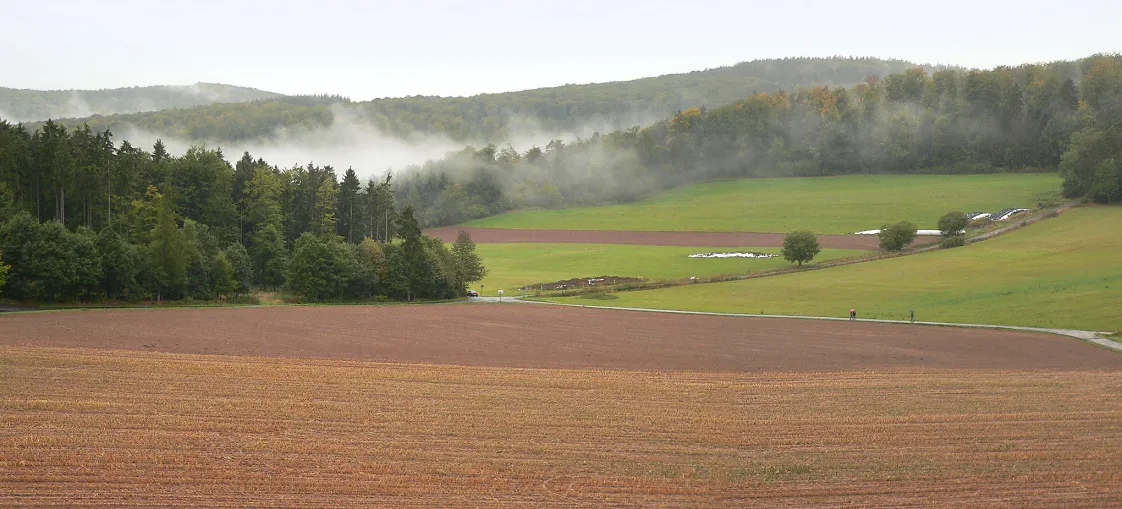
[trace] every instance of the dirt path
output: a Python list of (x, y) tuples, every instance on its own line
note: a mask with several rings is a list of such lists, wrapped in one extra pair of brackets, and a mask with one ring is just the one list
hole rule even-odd
[(1056, 335), (1027, 332), (860, 322), (694, 315), (520, 304), (448, 304), (440, 305), (333, 306), (76, 311), (0, 315), (0, 344), (158, 351), (199, 354), (358, 359), (418, 363), (537, 368), (588, 368), (751, 372), (782, 371), (796, 372), (912, 368), (1032, 369), (1122, 369), (1122, 355), (1106, 354), (1098, 347)]
[[(453, 242), (460, 230), (468, 231), (476, 243), (572, 243), (707, 247), (781, 247), (785, 236), (781, 233), (727, 232), (681, 232), (590, 230), (545, 230), (450, 227), (426, 230), (427, 235), (437, 237), (447, 242)], [(878, 249), (878, 237), (874, 235), (819, 235), (818, 240), (822, 248), (872, 250)], [(916, 239), (915, 245), (937, 242), (938, 237), (922, 236)]]

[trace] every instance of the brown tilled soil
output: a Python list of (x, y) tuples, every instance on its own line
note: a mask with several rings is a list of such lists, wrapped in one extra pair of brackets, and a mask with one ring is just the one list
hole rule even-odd
[[(468, 231), (476, 243), (571, 243), (706, 247), (781, 247), (785, 236), (781, 233), (727, 232), (675, 232), (592, 230), (547, 230), (450, 227), (426, 230), (427, 235), (437, 237), (447, 242), (453, 242), (460, 230)], [(878, 248), (878, 237), (874, 235), (818, 235), (819, 244), (824, 248), (841, 249), (873, 250)], [(927, 244), (937, 241), (939, 237), (921, 236), (916, 238), (915, 245)]]
[(507, 367), (640, 369), (751, 372), (776, 371), (823, 371), (901, 368), (1062, 369), (1122, 369), (1122, 355), (1065, 337), (1035, 333), (890, 324), (669, 314), (524, 304), (446, 304), (436, 305), (336, 306), (75, 311), (0, 315), (0, 344), (135, 350), (201, 354), (360, 359), (402, 362)]

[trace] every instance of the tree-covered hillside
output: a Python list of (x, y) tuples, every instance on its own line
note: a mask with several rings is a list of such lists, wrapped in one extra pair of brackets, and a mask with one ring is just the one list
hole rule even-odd
[(171, 155), (159, 141), (150, 152), (87, 127), (69, 129), (49, 121), (33, 131), (0, 120), (0, 256), (10, 268), (3, 294), (16, 299), (135, 298), (140, 295), (204, 298), (237, 291), (233, 283), (273, 287), (284, 284), (310, 299), (385, 296), (404, 298), (453, 296), (479, 272), (463, 263), (439, 241), (422, 237), (420, 227), (453, 224), (517, 208), (630, 201), (674, 185), (718, 178), (832, 175), (859, 173), (977, 173), (1030, 168), (1058, 170), (1063, 178), (1063, 195), (1110, 203), (1122, 202), (1122, 55), (1098, 55), (1081, 60), (980, 71), (910, 69), (848, 87), (816, 86), (793, 91), (757, 92), (724, 107), (691, 107), (644, 128), (632, 127), (567, 143), (556, 141), (520, 152), (510, 146), (467, 147), (443, 159), (363, 182), (352, 168), (340, 178), (333, 167), (312, 164), (283, 168), (246, 154), (232, 166), (218, 149), (194, 146), (180, 155)]
[(232, 103), (250, 101), (279, 96), (275, 93), (250, 88), (219, 84), (200, 83), (187, 86), (161, 86), (139, 87), (98, 90), (55, 90), (49, 91), (14, 89), (0, 87), (0, 117), (13, 122), (41, 121), (52, 118), (88, 117), (94, 115), (126, 114), (130, 113), (196, 106), (217, 103)]
[(314, 129), (334, 123), (337, 112), (346, 112), (354, 121), (370, 123), (386, 133), (405, 138), (413, 134), (442, 134), (461, 142), (502, 143), (521, 130), (586, 135), (636, 125), (643, 125), (692, 107), (712, 107), (730, 103), (758, 92), (772, 92), (812, 84), (851, 86), (870, 76), (884, 76), (916, 66), (910, 62), (867, 58), (792, 58), (747, 62), (721, 68), (619, 82), (565, 86), (468, 97), (414, 97), (378, 99), (356, 103), (337, 96), (307, 97), (281, 97), (241, 104), (216, 104), (183, 109), (63, 120), (61, 125), (71, 128), (86, 124), (96, 131), (124, 132), (135, 127), (159, 135), (211, 142), (236, 141), (270, 137), (281, 127)]
[(645, 128), (632, 127), (568, 143), (556, 140), (543, 147), (468, 148), (444, 159), (402, 172), (395, 186), (399, 202), (413, 205), (425, 225), (453, 224), (514, 209), (632, 201), (655, 191), (690, 182), (719, 178), (839, 175), (854, 173), (983, 173), (1031, 168), (1061, 171), (1066, 197), (1086, 196), (1105, 203), (1122, 200), (1122, 55), (1099, 55), (1078, 61), (1003, 67), (987, 71), (940, 70), (930, 74), (918, 67), (850, 87), (821, 86), (769, 93), (763, 92), (719, 108), (690, 108)]

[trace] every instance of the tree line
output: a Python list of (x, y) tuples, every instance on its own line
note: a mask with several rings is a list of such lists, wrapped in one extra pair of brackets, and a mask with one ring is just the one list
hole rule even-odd
[(872, 76), (851, 88), (822, 86), (759, 94), (719, 108), (692, 107), (645, 128), (633, 127), (564, 144), (560, 139), (519, 153), (513, 146), (469, 148), (403, 172), (396, 189), (398, 200), (416, 207), (424, 225), (454, 224), (512, 209), (628, 201), (683, 183), (719, 178), (838, 175), (854, 173), (982, 173), (1029, 169), (1060, 172), (1065, 197), (1086, 197), (1103, 203), (1122, 200), (1122, 56), (1101, 55), (1079, 61), (1004, 67), (988, 71), (946, 69), (929, 74), (920, 67), (879, 78)]
[(288, 288), (308, 300), (447, 298), (462, 295), (467, 285), (486, 273), (466, 233), (450, 247), (423, 234), (411, 207), (396, 207), (390, 176), (362, 184), (351, 168), (339, 180), (332, 167), (311, 164), (281, 170), (247, 154), (232, 166), (219, 150), (194, 146), (178, 157), (170, 155), (160, 141), (149, 152), (132, 146), (127, 140), (114, 147), (110, 132), (94, 132), (86, 126), (69, 131), (50, 121), (31, 134), (20, 126), (0, 121), (0, 265), (10, 266), (0, 295), (11, 299), (52, 301), (111, 299), (127, 300), (208, 299), (241, 295), (253, 288)]

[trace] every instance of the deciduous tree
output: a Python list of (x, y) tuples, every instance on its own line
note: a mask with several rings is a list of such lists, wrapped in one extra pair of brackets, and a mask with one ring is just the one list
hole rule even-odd
[(898, 251), (903, 249), (914, 241), (917, 234), (917, 228), (915, 224), (907, 221), (902, 221), (895, 224), (883, 226), (878, 236), (880, 248), (889, 251)]
[(960, 235), (969, 223), (969, 218), (965, 213), (958, 211), (952, 211), (942, 216), (938, 222), (938, 227), (941, 233), (944, 238)]
[(798, 263), (799, 266), (806, 262), (810, 262), (819, 254), (821, 249), (818, 242), (817, 237), (813, 232), (807, 231), (795, 231), (786, 235), (783, 243), (782, 254), (785, 260), (794, 263)]

